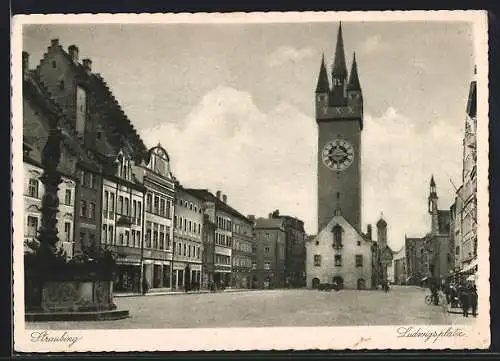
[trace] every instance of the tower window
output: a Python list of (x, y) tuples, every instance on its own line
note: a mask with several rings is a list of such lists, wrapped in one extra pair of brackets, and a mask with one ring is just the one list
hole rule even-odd
[(335, 249), (336, 248), (342, 248), (342, 227), (338, 225), (335, 225), (332, 230), (334, 241), (333, 245)]

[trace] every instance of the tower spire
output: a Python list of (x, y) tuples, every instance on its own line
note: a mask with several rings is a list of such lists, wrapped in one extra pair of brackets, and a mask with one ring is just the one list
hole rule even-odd
[(342, 29), (342, 25), (340, 22), (338, 31), (337, 38), (336, 48), (334, 61), (332, 69), (332, 74), (338, 76), (343, 76), (347, 79), (347, 68), (345, 58), (344, 45), (343, 40)]
[(325, 93), (329, 92), (330, 88), (329, 87), (329, 83), (324, 59), (324, 55), (323, 53), (318, 80), (317, 84), (316, 93)]
[(353, 60), (347, 88), (347, 90), (352, 90), (361, 91), (361, 90), (358, 73), (357, 68), (356, 53), (355, 55), (355, 51), (353, 55)]

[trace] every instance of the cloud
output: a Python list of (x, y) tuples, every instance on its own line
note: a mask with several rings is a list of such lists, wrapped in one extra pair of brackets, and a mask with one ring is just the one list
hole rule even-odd
[(297, 63), (301, 61), (314, 55), (313, 49), (308, 47), (300, 49), (295, 48), (290, 46), (282, 46), (269, 55), (267, 59), (267, 65), (270, 67), (274, 67), (282, 65), (286, 63)]
[(156, 144), (160, 135), (162, 144), (167, 150), (171, 158), (174, 173), (181, 183), (191, 186), (209, 189), (214, 192), (219, 189), (228, 196), (228, 202), (243, 213), (264, 216), (275, 209), (279, 209), (282, 213), (296, 216), (306, 221), (306, 227), (310, 229), (315, 226), (315, 200), (315, 185), (316, 160), (315, 156), (316, 130), (314, 120), (302, 113), (290, 104), (283, 102), (267, 113), (263, 112), (254, 104), (252, 96), (246, 92), (227, 87), (218, 87), (207, 93), (179, 127), (165, 122), (161, 126), (142, 130), (141, 135), (147, 144)]
[(409, 236), (422, 236), (430, 230), (430, 217), (427, 213), (428, 186), (432, 173), (436, 179), (440, 209), (449, 209), (454, 197), (454, 191), (449, 178), (457, 180), (460, 175), (461, 163), (460, 154), (461, 134), (459, 129), (453, 127), (442, 121), (436, 121), (422, 130), (413, 119), (409, 119), (390, 106), (381, 117), (365, 116), (363, 135), (363, 223), (375, 223), (381, 211), (388, 222), (389, 244), (398, 249), (403, 245), (405, 232)]
[[(297, 216), (305, 221), (306, 231), (313, 235), (317, 230), (316, 180), (317, 128), (314, 120), (287, 102), (282, 102), (268, 112), (264, 112), (255, 105), (250, 93), (227, 87), (219, 87), (209, 91), (179, 126), (168, 123), (141, 131), (144, 140), (151, 145), (156, 144), (159, 138), (170, 154), (174, 173), (184, 185), (210, 189), (214, 192), (219, 189), (228, 196), (229, 203), (243, 213), (264, 216), (274, 209), (280, 209), (281, 213)], [(441, 121), (431, 123), (426, 127), (417, 126), (416, 122), (390, 107), (380, 116), (365, 115), (362, 150), (363, 222), (374, 224), (382, 211), (388, 224), (389, 245), (398, 250), (403, 244), (405, 234), (416, 236), (425, 234), (429, 228), (429, 217), (426, 212), (429, 179), (433, 173), (437, 183), (440, 209), (448, 209), (453, 199), (453, 190), (449, 178), (459, 182), (461, 132)]]
[(363, 42), (360, 47), (361, 52), (366, 53), (372, 53), (376, 51), (386, 50), (390, 48), (389, 44), (383, 42), (379, 34), (374, 36), (371, 36), (366, 39)]

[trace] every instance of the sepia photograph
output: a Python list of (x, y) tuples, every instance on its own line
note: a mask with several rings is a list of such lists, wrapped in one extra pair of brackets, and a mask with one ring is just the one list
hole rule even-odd
[(15, 16), (12, 36), (14, 317), (15, 349), (28, 352), (316, 349), (484, 348), (489, 346), (488, 83), (487, 22), (482, 11), (397, 12), (75, 15)]

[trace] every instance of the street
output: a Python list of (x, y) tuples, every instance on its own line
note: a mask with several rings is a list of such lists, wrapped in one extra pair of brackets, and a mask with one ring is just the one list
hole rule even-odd
[(475, 319), (471, 317), (464, 319), (459, 315), (445, 313), (441, 306), (425, 305), (424, 298), (428, 291), (417, 287), (393, 286), (390, 292), (345, 290), (326, 292), (314, 290), (264, 290), (194, 294), (118, 297), (114, 300), (120, 309), (129, 309), (130, 317), (125, 320), (84, 322), (47, 322), (27, 323), (27, 328), (46, 329), (108, 329), (226, 327), (319, 326), (396, 325), (421, 324), (471, 324)]

